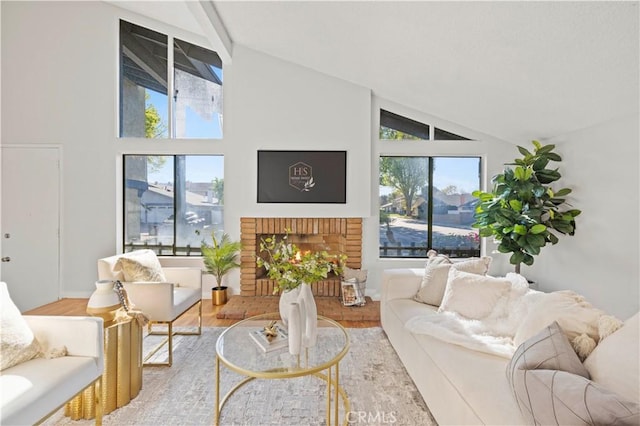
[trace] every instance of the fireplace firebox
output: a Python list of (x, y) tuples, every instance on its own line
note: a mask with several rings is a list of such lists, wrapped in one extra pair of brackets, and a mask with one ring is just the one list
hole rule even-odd
[[(266, 296), (273, 295), (275, 282), (266, 277), (264, 270), (256, 266), (256, 258), (259, 254), (260, 238), (270, 236), (282, 237), (289, 229), (289, 241), (294, 243), (302, 250), (325, 250), (332, 254), (344, 253), (347, 257), (346, 267), (357, 269), (361, 268), (362, 254), (362, 218), (241, 218), (241, 240), (243, 248), (241, 252), (240, 291), (240, 296)], [(314, 295), (319, 296), (340, 296), (340, 277), (330, 277), (326, 280), (311, 284)]]

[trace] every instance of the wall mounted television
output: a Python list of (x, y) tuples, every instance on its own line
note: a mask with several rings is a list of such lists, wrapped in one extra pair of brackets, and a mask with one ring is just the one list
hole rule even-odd
[(346, 203), (346, 151), (291, 151), (259, 150), (257, 154), (258, 173), (257, 188), (257, 203)]

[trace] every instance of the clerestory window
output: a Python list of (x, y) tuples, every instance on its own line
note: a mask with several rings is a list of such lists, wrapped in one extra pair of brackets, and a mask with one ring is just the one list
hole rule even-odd
[(159, 138), (199, 138), (222, 139), (223, 76), (222, 61), (216, 52), (150, 29), (120, 20), (120, 78), (119, 137)]

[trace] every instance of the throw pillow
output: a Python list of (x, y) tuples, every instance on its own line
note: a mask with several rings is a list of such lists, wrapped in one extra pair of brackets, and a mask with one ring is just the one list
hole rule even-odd
[(600, 341), (594, 350), (585, 361), (584, 365), (590, 373), (592, 380), (604, 387), (635, 401), (640, 401), (640, 356), (640, 347), (637, 342), (640, 334), (640, 313), (625, 321), (619, 330)]
[(531, 424), (630, 424), (637, 424), (640, 419), (640, 405), (621, 397), (589, 380), (589, 373), (578, 358), (559, 324), (555, 322), (518, 347), (507, 367), (507, 377), (524, 418)]
[(141, 250), (128, 253), (120, 257), (118, 261), (126, 282), (136, 282), (140, 281), (153, 282), (167, 282), (156, 254), (149, 250)]
[(431, 305), (438, 306), (441, 304), (445, 291), (448, 278), (449, 270), (453, 267), (461, 271), (484, 275), (487, 273), (492, 259), (491, 257), (473, 258), (463, 261), (454, 263), (446, 256), (437, 254), (435, 250), (428, 251), (428, 259), (425, 266), (425, 271), (421, 286), (413, 300)]
[(17, 307), (11, 299), (5, 282), (1, 282), (0, 287), (0, 351), (1, 355), (0, 360), (0, 371), (1, 371), (34, 358), (39, 354), (40, 349), (40, 345), (38, 341)]
[(598, 385), (585, 377), (563, 371), (553, 370), (523, 370), (522, 374), (518, 376), (520, 390), (516, 396), (519, 406), (524, 418), (531, 424), (543, 425), (640, 425), (640, 405), (624, 398)]
[(522, 390), (513, 388), (515, 376), (521, 371), (541, 369), (550, 370), (559, 370), (579, 375), (588, 379), (590, 377), (588, 371), (582, 364), (566, 336), (561, 327), (557, 322), (553, 322), (537, 334), (521, 344), (516, 350), (507, 367), (507, 377), (512, 384), (512, 388), (516, 394)]
[(440, 312), (446, 311), (455, 312), (467, 318), (474, 319), (481, 319), (488, 316), (493, 310), (497, 302), (502, 298), (507, 297), (511, 289), (511, 281), (505, 278), (498, 278), (475, 274), (461, 271), (454, 267), (452, 267), (449, 272), (445, 291), (441, 305), (438, 310)]
[(585, 301), (583, 297), (571, 291), (559, 291), (551, 293), (540, 293), (529, 307), (526, 316), (520, 325), (514, 337), (514, 344), (518, 346), (536, 334), (547, 325), (557, 321), (571, 342), (580, 334), (585, 334), (597, 342), (598, 338), (598, 321), (603, 312)]

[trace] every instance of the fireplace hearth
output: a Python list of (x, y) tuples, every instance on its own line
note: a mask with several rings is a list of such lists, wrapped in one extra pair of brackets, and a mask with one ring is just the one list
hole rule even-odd
[[(344, 253), (347, 257), (346, 266), (356, 269), (361, 268), (362, 254), (362, 218), (241, 218), (241, 241), (243, 247), (241, 251), (240, 296), (268, 296), (273, 295), (275, 282), (266, 277), (264, 270), (256, 266), (256, 258), (259, 254), (260, 239), (267, 236), (283, 236), (289, 230), (289, 241), (293, 242), (303, 250), (324, 250), (333, 254)], [(332, 278), (311, 284), (314, 295), (319, 296), (340, 296), (340, 277)]]

